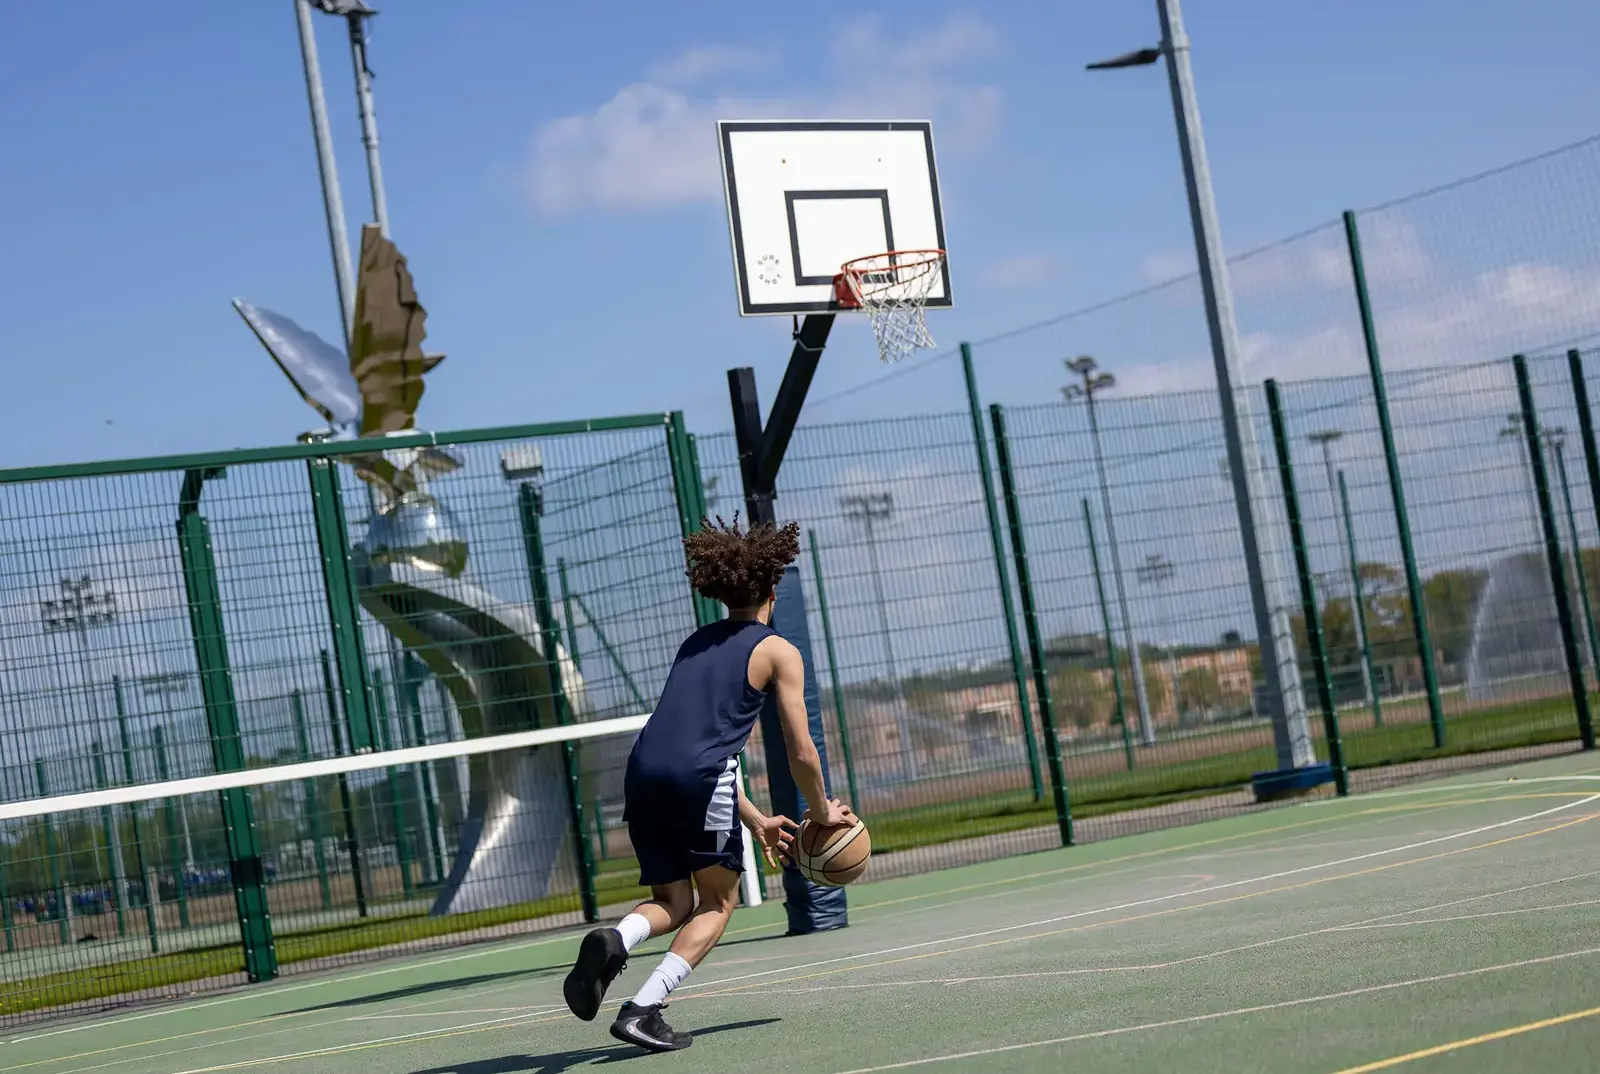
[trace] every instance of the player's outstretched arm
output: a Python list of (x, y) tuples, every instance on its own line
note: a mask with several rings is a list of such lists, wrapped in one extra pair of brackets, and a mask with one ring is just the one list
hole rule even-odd
[(810, 735), (809, 720), (804, 701), (804, 670), (802, 657), (794, 646), (780, 638), (772, 638), (762, 644), (772, 646), (773, 686), (792, 775), (810, 807), (808, 817), (826, 825), (844, 824), (850, 812), (838, 802), (827, 798), (819, 753)]

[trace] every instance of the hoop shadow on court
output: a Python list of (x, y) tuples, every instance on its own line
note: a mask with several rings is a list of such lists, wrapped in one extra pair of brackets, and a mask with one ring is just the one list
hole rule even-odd
[[(578, 1067), (602, 1065), (647, 1057), (650, 1053), (630, 1045), (617, 1045), (609, 1047), (586, 1048), (540, 1055), (510, 1055), (427, 1068), (412, 1074), (558, 1074)], [(724, 1032), (762, 1027), (782, 1021), (777, 1018), (760, 1018), (691, 1030), (696, 1039)]]

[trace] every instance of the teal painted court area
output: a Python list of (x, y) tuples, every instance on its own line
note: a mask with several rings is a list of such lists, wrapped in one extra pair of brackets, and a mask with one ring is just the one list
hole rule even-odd
[[(602, 1023), (580, 1024), (563, 1009), (558, 988), (578, 932), (472, 949), (22, 1034), (0, 1046), (0, 1074), (210, 1074), (248, 1070), (393, 1074), (543, 1074), (626, 1062), (640, 1069), (788, 1072), (945, 1071), (1151, 1071), (1352, 1074), (1376, 1070), (1589, 1073), (1600, 1050), (1600, 766), (1587, 754), (1342, 800), (1333, 800), (855, 888), (850, 929), (806, 938), (783, 938), (778, 905), (737, 913), (728, 939), (673, 998), (669, 1020), (700, 1035), (689, 1052), (652, 1058), (611, 1042)], [(653, 967), (659, 939), (638, 952), (612, 995), (620, 1003)]]

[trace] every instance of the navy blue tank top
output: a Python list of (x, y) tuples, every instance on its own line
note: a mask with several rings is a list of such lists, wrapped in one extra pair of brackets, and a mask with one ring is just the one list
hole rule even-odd
[(632, 748), (625, 776), (626, 816), (641, 808), (682, 812), (687, 823), (701, 818), (689, 814), (704, 813), (721, 783), (729, 784), (733, 761), (746, 745), (767, 695), (748, 682), (748, 664), (755, 647), (776, 631), (755, 620), (723, 620), (698, 629), (680, 647), (656, 708)]

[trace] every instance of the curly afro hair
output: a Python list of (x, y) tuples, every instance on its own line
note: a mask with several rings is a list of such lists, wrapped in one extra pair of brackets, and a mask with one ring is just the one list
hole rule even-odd
[(725, 524), (719, 516), (714, 521), (702, 520), (702, 528), (683, 539), (689, 563), (687, 575), (696, 591), (733, 609), (745, 609), (761, 605), (772, 592), (785, 570), (799, 553), (798, 526), (794, 521), (777, 528), (770, 524), (758, 525), (747, 532), (739, 530), (737, 514), (732, 525)]

